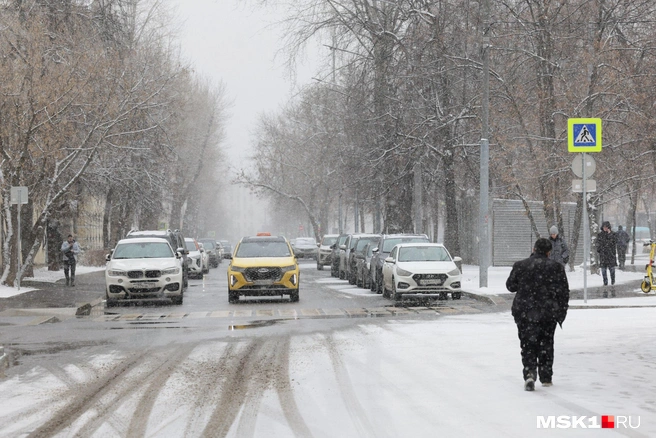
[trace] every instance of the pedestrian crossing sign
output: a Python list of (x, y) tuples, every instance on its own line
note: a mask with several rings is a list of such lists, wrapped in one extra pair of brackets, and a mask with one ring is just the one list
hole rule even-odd
[(586, 152), (600, 152), (602, 148), (602, 126), (600, 118), (570, 118), (568, 121), (568, 151), (581, 153)]

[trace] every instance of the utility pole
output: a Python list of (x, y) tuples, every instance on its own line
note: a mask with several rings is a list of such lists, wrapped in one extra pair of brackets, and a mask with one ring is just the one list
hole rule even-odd
[(490, 41), (489, 34), (491, 25), (490, 22), (490, 7), (489, 0), (484, 0), (483, 42), (482, 46), (483, 54), (483, 84), (482, 107), (482, 131), (480, 143), (480, 194), (479, 217), (479, 233), (480, 237), (479, 246), (479, 287), (488, 287), (488, 268), (490, 264), (489, 210), (488, 200), (489, 196), (489, 59)]

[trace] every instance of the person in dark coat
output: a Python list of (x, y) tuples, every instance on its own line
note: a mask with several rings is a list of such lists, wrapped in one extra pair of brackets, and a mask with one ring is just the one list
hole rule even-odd
[(562, 326), (567, 314), (569, 297), (569, 286), (564, 266), (548, 257), (552, 249), (551, 241), (545, 238), (539, 238), (535, 243), (532, 255), (528, 258), (515, 263), (505, 285), (509, 291), (517, 293), (512, 303), (512, 314), (518, 329), (523, 367), (524, 389), (533, 392), (536, 379), (538, 376), (543, 386), (552, 386), (554, 351), (554, 336), (557, 323)]
[(618, 225), (618, 231), (616, 232), (617, 250), (619, 269), (624, 269), (625, 267), (626, 254), (629, 242), (630, 242), (630, 237), (628, 233), (624, 231), (622, 225)]
[(554, 260), (560, 263), (564, 266), (569, 262), (569, 251), (567, 243), (563, 239), (559, 234), (558, 229), (555, 225), (550, 228), (550, 240), (552, 244), (552, 249), (550, 253), (550, 259)]
[[(608, 286), (607, 270), (610, 271), (611, 286), (614, 286), (615, 280), (615, 268), (617, 265), (617, 243), (615, 234), (612, 230), (610, 222), (604, 221), (602, 224), (602, 231), (597, 236), (595, 244), (597, 252), (599, 256), (599, 264), (602, 274), (604, 286)], [(605, 298), (608, 296), (608, 292), (604, 290), (603, 294)], [(613, 287), (611, 290), (613, 296), (615, 295)]]

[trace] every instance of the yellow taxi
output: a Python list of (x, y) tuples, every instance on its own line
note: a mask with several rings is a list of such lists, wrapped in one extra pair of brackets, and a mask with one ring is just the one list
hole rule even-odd
[(241, 296), (278, 296), (289, 295), (291, 302), (299, 302), (299, 291), (300, 273), (298, 264), (288, 240), (281, 236), (259, 235), (251, 237), (243, 237), (233, 252), (231, 261), (227, 271), (228, 283), (228, 297), (230, 303), (238, 302)]

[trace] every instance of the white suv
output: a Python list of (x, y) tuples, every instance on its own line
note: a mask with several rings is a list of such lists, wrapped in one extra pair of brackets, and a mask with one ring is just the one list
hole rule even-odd
[(106, 258), (107, 262), (105, 271), (107, 307), (111, 307), (119, 302), (168, 298), (175, 304), (182, 304), (184, 291), (183, 276), (184, 267), (182, 256), (179, 252), (175, 253), (167, 241), (160, 238), (130, 238), (119, 241), (114, 249)]

